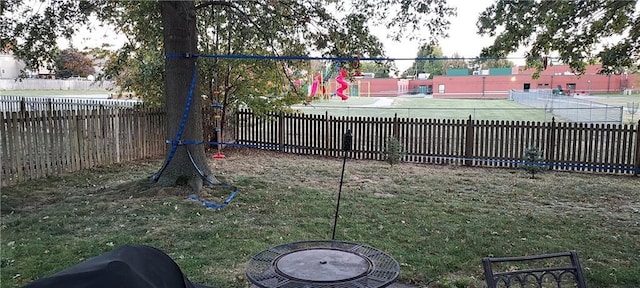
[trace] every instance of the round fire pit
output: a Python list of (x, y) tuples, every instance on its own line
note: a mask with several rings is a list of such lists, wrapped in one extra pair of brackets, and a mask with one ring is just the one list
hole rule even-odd
[(372, 247), (361, 244), (339, 241), (319, 240), (288, 243), (271, 247), (257, 254), (251, 258), (247, 266), (247, 277), (251, 283), (259, 287), (378, 287), (386, 287), (395, 281), (399, 274), (399, 265), (397, 261), (382, 251)]

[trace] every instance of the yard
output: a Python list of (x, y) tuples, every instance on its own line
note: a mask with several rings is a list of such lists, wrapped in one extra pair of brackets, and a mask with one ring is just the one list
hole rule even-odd
[[(238, 187), (239, 193), (231, 205), (221, 210), (212, 210), (186, 199), (186, 190), (182, 188), (160, 188), (152, 186), (148, 177), (161, 166), (161, 159), (118, 165), (28, 182), (2, 189), (1, 281), (4, 287), (16, 287), (68, 267), (125, 243), (137, 243), (155, 246), (169, 254), (192, 281), (219, 287), (247, 287), (243, 266), (251, 256), (268, 247), (286, 242), (330, 238), (342, 160), (335, 158), (322, 158), (243, 149), (226, 149), (226, 158), (210, 161), (217, 177)], [(637, 177), (563, 172), (544, 172), (531, 180), (524, 171), (516, 170), (424, 165), (405, 163), (391, 167), (383, 162), (347, 160), (336, 239), (369, 244), (392, 255), (401, 265), (400, 282), (430, 287), (483, 287), (481, 257), (523, 255), (572, 250), (578, 251), (590, 287), (640, 287), (640, 264), (637, 259), (640, 248), (640, 191)], [(222, 201), (230, 191), (210, 188), (202, 196), (209, 200)]]

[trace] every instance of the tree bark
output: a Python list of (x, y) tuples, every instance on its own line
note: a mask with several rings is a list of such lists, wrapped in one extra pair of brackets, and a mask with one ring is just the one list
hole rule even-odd
[[(181, 122), (187, 105), (192, 79), (197, 72), (196, 57), (166, 57), (165, 62), (166, 75), (165, 88), (165, 102), (167, 114), (167, 139), (174, 141), (181, 128)], [(160, 1), (163, 27), (164, 47), (166, 55), (192, 55), (197, 54), (197, 38), (195, 6), (193, 1)], [(199, 192), (203, 185), (203, 180), (198, 169), (205, 175), (210, 175), (211, 171), (207, 164), (204, 145), (179, 145), (173, 157), (159, 176), (158, 183), (163, 186), (171, 186), (183, 184), (188, 184), (195, 193)], [(196, 81), (187, 118), (183, 130), (181, 140), (201, 142), (203, 138), (202, 117), (202, 99), (199, 92), (198, 81)], [(173, 147), (172, 144), (167, 144), (167, 160)], [(194, 160), (192, 162), (187, 152), (187, 148)], [(216, 180), (211, 176), (210, 179)]]

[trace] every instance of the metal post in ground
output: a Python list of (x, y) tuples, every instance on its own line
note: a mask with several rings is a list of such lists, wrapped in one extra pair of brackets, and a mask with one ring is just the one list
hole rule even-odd
[(339, 215), (339, 210), (341, 195), (342, 188), (343, 184), (345, 167), (347, 158), (352, 145), (352, 137), (351, 130), (347, 130), (343, 137), (342, 145), (342, 149), (344, 152), (342, 168), (340, 181), (338, 197), (337, 199), (332, 232), (332, 240), (335, 240), (335, 236), (337, 224), (337, 222)]
[(221, 142), (224, 142), (222, 138), (221, 131), (221, 122), (222, 124), (221, 118), (223, 113), (222, 112), (223, 107), (221, 103), (216, 102), (210, 105), (216, 109), (214, 117), (216, 125), (215, 131), (216, 135), (216, 140), (217, 152), (213, 157), (214, 159), (218, 159), (225, 158), (225, 156), (221, 151)]

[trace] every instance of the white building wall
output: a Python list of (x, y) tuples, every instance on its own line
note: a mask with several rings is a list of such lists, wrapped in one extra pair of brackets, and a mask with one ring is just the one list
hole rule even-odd
[(6, 54), (0, 54), (0, 79), (14, 79), (20, 76), (20, 71), (26, 66), (23, 62), (15, 59), (12, 55)]

